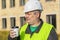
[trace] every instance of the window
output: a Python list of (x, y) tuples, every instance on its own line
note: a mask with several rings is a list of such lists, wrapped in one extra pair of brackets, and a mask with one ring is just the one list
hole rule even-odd
[(10, 7), (14, 7), (15, 5), (15, 0), (10, 0)]
[(20, 4), (21, 6), (25, 5), (25, 0), (20, 0)]
[(6, 0), (2, 0), (2, 9), (6, 8)]
[(11, 22), (11, 27), (13, 27), (17, 24), (16, 23), (15, 17), (12, 17), (10, 18)]
[(3, 29), (7, 28), (7, 22), (6, 18), (2, 18), (2, 27)]
[(20, 17), (20, 23), (22, 27), (25, 23), (25, 17)]
[(53, 15), (47, 15), (47, 22), (51, 24), (56, 28), (56, 15), (55, 14)]

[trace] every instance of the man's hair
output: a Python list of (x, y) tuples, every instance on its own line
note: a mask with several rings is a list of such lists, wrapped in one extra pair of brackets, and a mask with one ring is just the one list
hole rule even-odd
[(39, 12), (41, 15), (42, 11), (40, 10), (32, 10), (35, 12)]

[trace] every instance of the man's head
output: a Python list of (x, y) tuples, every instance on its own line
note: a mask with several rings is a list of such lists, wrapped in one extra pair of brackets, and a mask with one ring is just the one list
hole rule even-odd
[(29, 0), (31, 1), (28, 1), (25, 5), (24, 11), (25, 13), (26, 22), (30, 23), (28, 24), (33, 24), (37, 22), (38, 21), (39, 21), (41, 14), (42, 10), (43, 10), (42, 6), (40, 2), (36, 0), (37, 1), (32, 0), (34, 1)]
[(39, 21), (40, 20), (41, 12), (38, 10), (33, 10), (35, 11), (26, 12), (25, 14), (26, 22), (30, 24), (33, 24)]

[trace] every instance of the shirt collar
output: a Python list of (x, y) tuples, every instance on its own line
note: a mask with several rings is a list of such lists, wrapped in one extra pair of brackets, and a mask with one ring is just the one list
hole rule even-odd
[[(38, 33), (41, 28), (43, 24), (43, 22), (41, 18), (40, 21), (41, 22), (38, 27), (36, 31), (33, 31), (37, 33)], [(25, 32), (25, 33), (30, 34), (32, 33), (30, 29), (30, 25), (29, 24)]]

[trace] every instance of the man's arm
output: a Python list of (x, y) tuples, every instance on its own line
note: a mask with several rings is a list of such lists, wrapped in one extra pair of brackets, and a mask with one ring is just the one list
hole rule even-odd
[(20, 40), (20, 36), (13, 38), (10, 37), (10, 34), (8, 37), (8, 40)]
[(53, 27), (49, 35), (48, 40), (58, 40), (58, 37), (54, 28)]

